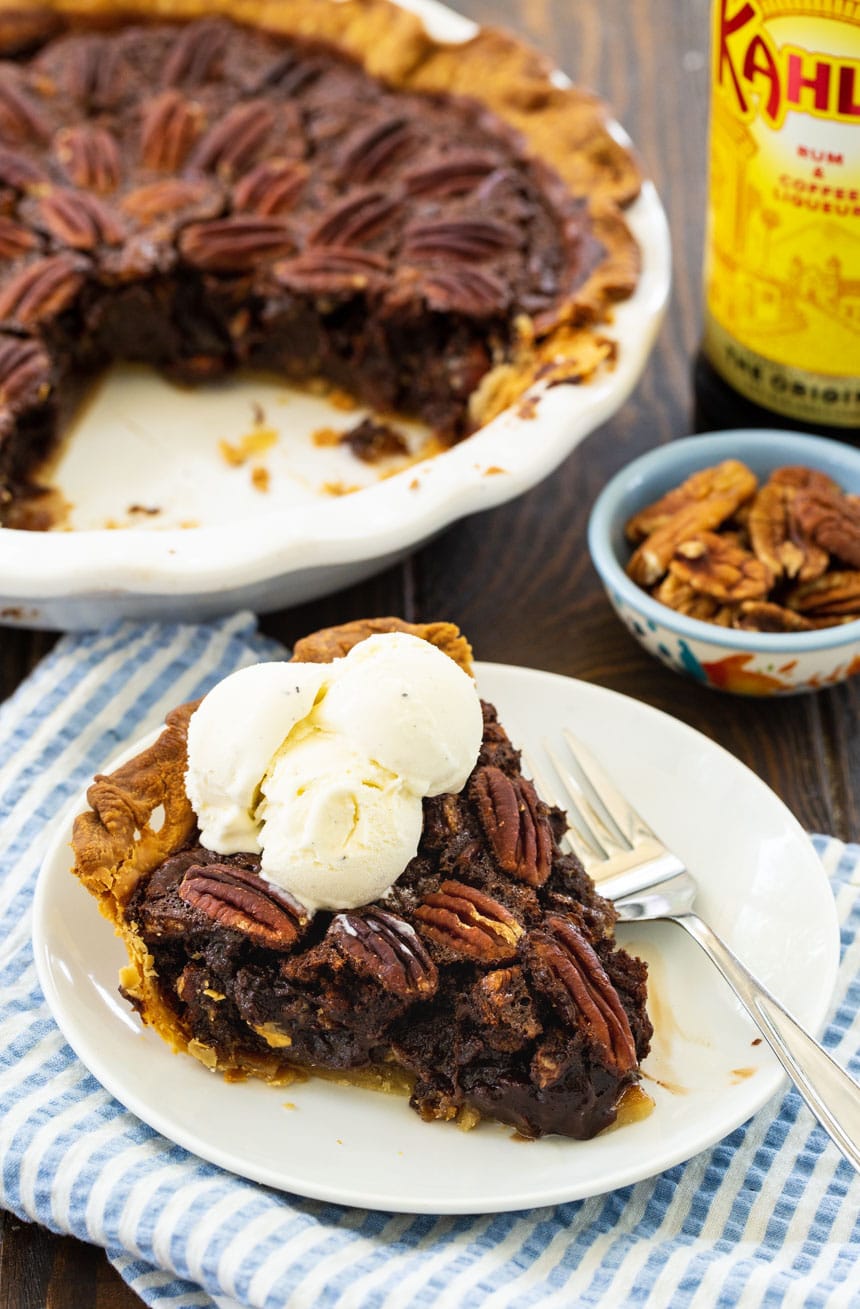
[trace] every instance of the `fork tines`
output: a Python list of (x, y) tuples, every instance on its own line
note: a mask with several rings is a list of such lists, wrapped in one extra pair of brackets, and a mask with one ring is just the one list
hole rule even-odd
[(570, 731), (565, 728), (562, 732), (563, 747), (557, 748), (550, 742), (543, 742), (544, 750), (552, 765), (557, 784), (526, 755), (525, 761), (543, 798), (565, 810), (568, 818), (567, 842), (593, 879), (602, 883), (622, 873), (645, 866), (667, 855), (666, 847), (610, 779), (587, 746)]

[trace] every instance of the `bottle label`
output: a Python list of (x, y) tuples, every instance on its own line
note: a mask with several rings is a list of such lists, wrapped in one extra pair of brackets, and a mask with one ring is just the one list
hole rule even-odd
[(709, 206), (705, 264), (706, 320), (704, 350), (714, 367), (742, 395), (767, 408), (804, 421), (860, 427), (860, 4), (843, 0), (714, 0)]

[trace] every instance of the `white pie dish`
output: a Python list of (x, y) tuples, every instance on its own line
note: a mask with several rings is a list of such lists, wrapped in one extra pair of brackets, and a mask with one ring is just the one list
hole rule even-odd
[[(0, 531), (0, 623), (86, 629), (121, 617), (201, 619), (244, 607), (266, 612), (334, 591), (384, 568), (461, 517), (510, 500), (541, 481), (626, 400), (644, 368), (666, 305), (670, 276), (670, 246), (665, 215), (653, 185), (648, 182), (626, 216), (642, 250), (643, 270), (634, 296), (617, 306), (608, 332), (619, 344), (617, 365), (585, 384), (556, 386), (538, 395), (527, 415), (509, 409), (459, 446), (388, 477), (369, 471), (344, 449), (315, 447), (311, 434), (327, 422), (342, 430), (355, 421), (313, 397), (293, 394), (284, 406), (284, 387), (258, 379), (243, 379), (218, 390), (187, 392), (132, 369), (119, 369), (107, 379), (77, 425), (55, 480), (74, 507), (71, 531)], [(232, 469), (218, 452), (221, 439), (236, 442), (260, 408), (281, 435), (275, 471), (265, 496), (252, 488), (248, 468)], [(435, 37), (457, 42), (475, 30), (467, 20), (431, 0), (401, 0), (423, 18)], [(105, 524), (128, 522), (130, 500), (140, 509), (132, 527), (117, 531)], [(362, 483), (362, 490), (346, 495), (332, 494), (332, 487)]]

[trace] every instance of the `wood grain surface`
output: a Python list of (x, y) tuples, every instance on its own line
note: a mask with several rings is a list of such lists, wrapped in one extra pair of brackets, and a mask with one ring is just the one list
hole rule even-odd
[[(287, 642), (320, 626), (370, 614), (396, 613), (413, 620), (452, 619), (468, 633), (479, 658), (543, 668), (599, 683), (667, 710), (714, 738), (767, 780), (807, 828), (851, 838), (859, 833), (860, 738), (856, 730), (860, 689), (857, 683), (794, 699), (755, 702), (718, 695), (672, 674), (646, 655), (613, 616), (588, 559), (586, 521), (597, 492), (617, 469), (643, 451), (691, 431), (690, 371), (700, 327), (700, 272), (704, 219), (708, 0), (652, 0), (646, 5), (623, 0), (460, 0), (459, 8), (481, 22), (507, 24), (551, 54), (561, 67), (608, 99), (633, 138), (668, 211), (673, 238), (674, 286), (670, 310), (644, 380), (621, 412), (585, 442), (555, 475), (518, 501), (463, 521), (402, 565), (335, 597), (263, 618), (263, 629)], [(132, 1309), (142, 1303), (115, 1274), (101, 1251), (0, 1214), (0, 1309)], [(4, 631), (0, 635), (0, 693), (9, 694), (56, 638), (48, 634)]]

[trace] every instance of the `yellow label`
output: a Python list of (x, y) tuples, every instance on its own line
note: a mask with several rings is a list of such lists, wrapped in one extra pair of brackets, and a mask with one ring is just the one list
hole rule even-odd
[(705, 268), (707, 314), (704, 348), (715, 367), (738, 391), (766, 407), (797, 418), (837, 425), (860, 425), (860, 0), (714, 0), (709, 202)]

